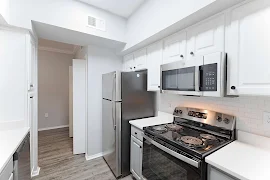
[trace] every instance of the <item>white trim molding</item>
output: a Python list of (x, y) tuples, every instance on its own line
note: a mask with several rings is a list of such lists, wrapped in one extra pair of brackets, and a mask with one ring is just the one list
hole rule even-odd
[(39, 128), (38, 131), (43, 131), (48, 130), (57, 129), (69, 127), (69, 125), (63, 125), (59, 126), (51, 127), (43, 128)]
[(74, 49), (71, 51), (64, 50), (55, 48), (40, 46), (38, 48), (39, 50), (53, 52), (65, 54), (74, 55)]
[(38, 176), (40, 171), (40, 167), (36, 167), (38, 168), (36, 170), (32, 169), (31, 176), (32, 177)]
[(85, 157), (87, 161), (95, 159), (103, 156), (103, 153), (96, 153), (98, 154), (90, 155), (90, 156), (86, 154), (85, 153)]

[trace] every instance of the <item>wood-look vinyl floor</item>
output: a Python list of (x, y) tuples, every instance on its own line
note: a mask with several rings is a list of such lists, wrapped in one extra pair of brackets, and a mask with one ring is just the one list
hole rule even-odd
[[(39, 165), (41, 169), (39, 176), (35, 177), (34, 180), (115, 180), (114, 176), (105, 162), (102, 158), (98, 158), (90, 161), (86, 161), (84, 155), (73, 155), (73, 139), (69, 137), (68, 128), (63, 128), (59, 129), (43, 131), (39, 132), (39, 141), (38, 139), (39, 147)], [(121, 180), (132, 180), (132, 176), (127, 176)]]

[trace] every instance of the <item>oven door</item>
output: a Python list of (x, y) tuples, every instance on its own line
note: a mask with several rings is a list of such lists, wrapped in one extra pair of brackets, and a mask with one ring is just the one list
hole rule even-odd
[(161, 92), (164, 93), (178, 94), (189, 95), (196, 95), (200, 96), (202, 94), (199, 89), (200, 74), (199, 67), (192, 64), (186, 64), (185, 61), (179, 61), (167, 64), (161, 66)]
[(197, 159), (192, 159), (188, 157), (174, 151), (158, 143), (145, 135), (143, 146), (143, 167), (142, 174), (144, 179), (151, 180), (202, 180), (202, 172), (200, 167), (201, 165), (201, 161)]

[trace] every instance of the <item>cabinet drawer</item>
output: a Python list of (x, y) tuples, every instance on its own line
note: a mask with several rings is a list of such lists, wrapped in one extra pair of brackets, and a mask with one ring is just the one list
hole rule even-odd
[(142, 141), (143, 141), (143, 131), (133, 126), (131, 126), (131, 135), (132, 135), (138, 139)]
[(3, 170), (0, 174), (0, 180), (9, 180), (9, 178), (10, 178), (13, 171), (13, 157), (12, 157), (7, 164)]

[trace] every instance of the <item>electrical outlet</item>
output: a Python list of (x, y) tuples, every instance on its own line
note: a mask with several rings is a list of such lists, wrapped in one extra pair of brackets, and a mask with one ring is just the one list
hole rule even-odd
[(270, 112), (264, 112), (263, 117), (263, 121), (264, 125), (266, 128), (270, 128)]
[(45, 117), (48, 118), (49, 116), (49, 114), (47, 113), (45, 113)]

